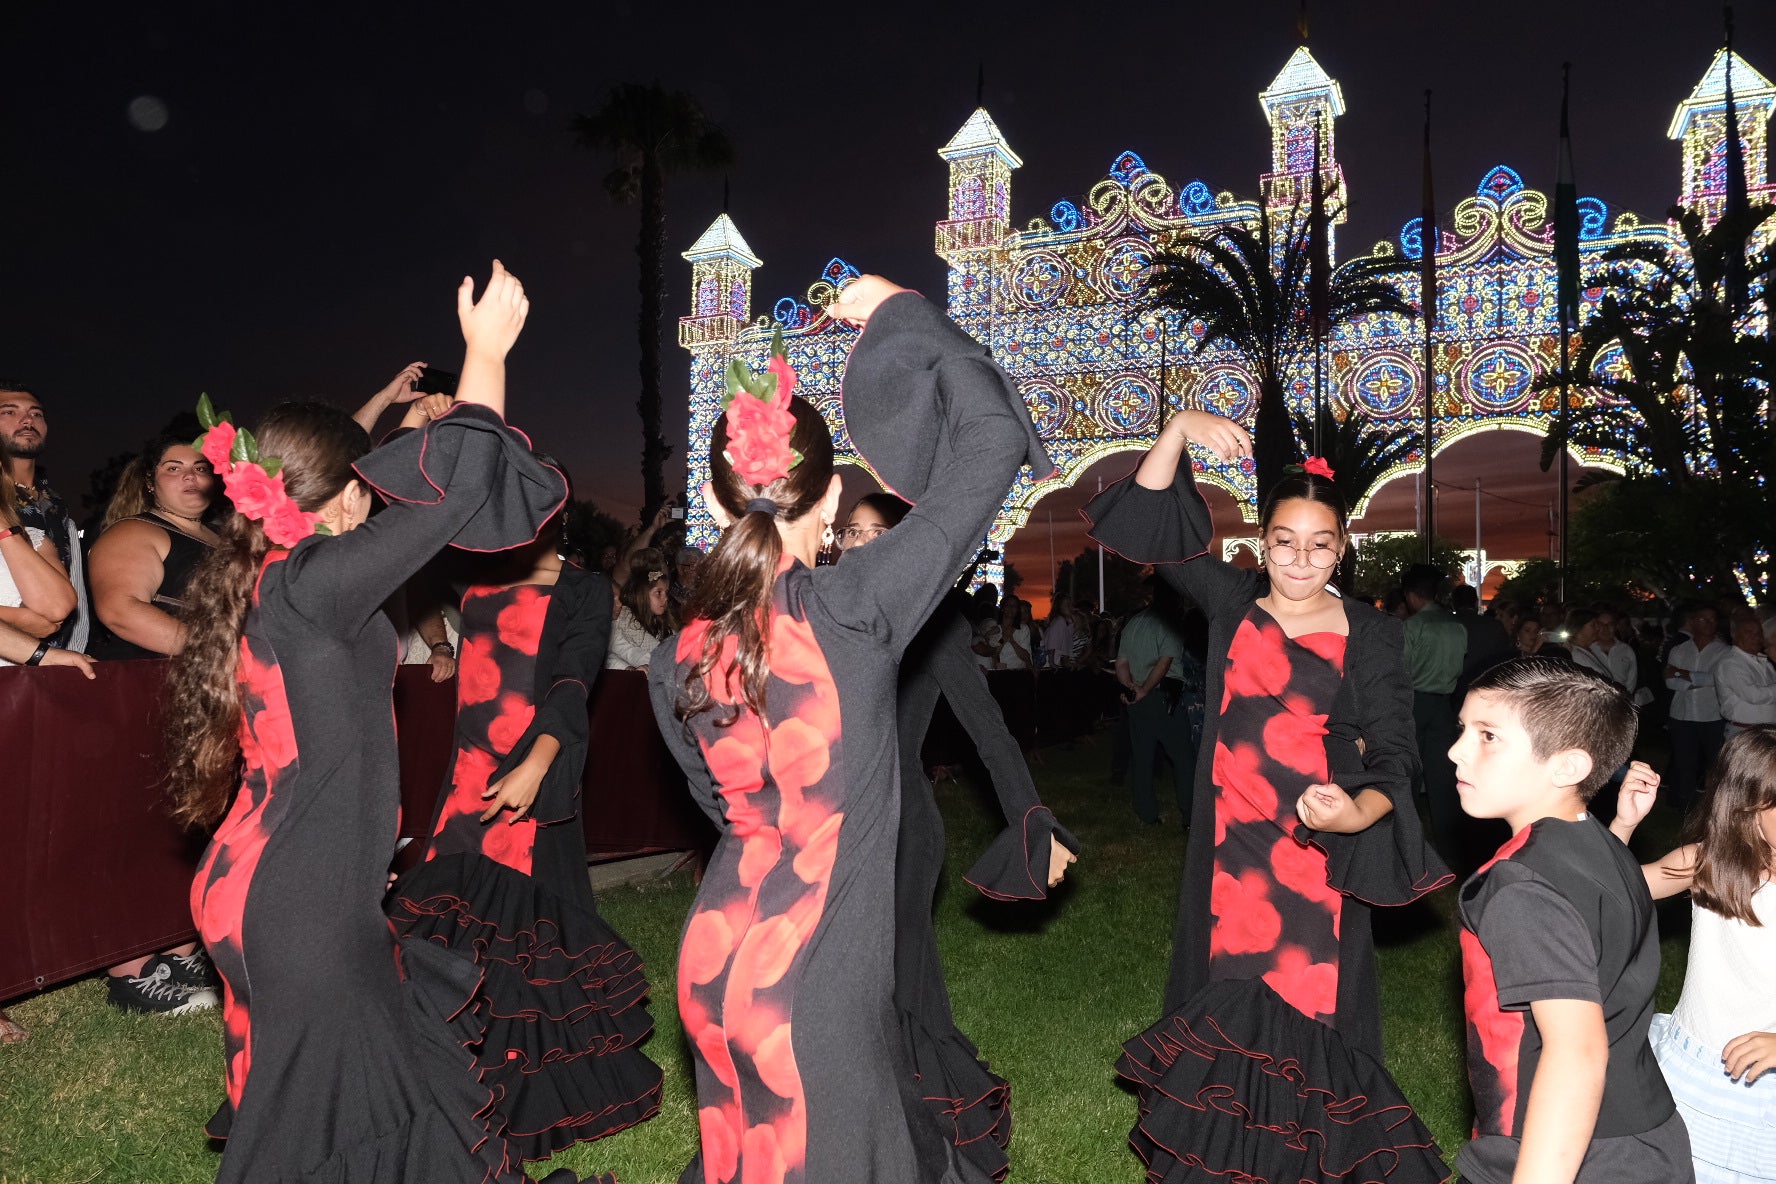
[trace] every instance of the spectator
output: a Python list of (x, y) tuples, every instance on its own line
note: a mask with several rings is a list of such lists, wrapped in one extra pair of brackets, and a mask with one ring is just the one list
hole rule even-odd
[[(1594, 638), (1588, 648), (1599, 664), (1597, 668), (1629, 693), (1637, 707), (1643, 707), (1652, 701), (1652, 692), (1640, 685), (1640, 662), (1634, 646), (1621, 636), (1623, 620), (1613, 609), (1598, 608), (1593, 624)], [(1632, 637), (1632, 624), (1627, 626)]]
[(1452, 589), (1451, 602), (1454, 616), (1467, 633), (1462, 669), (1458, 677), (1453, 700), (1458, 705), (1464, 697), (1468, 686), (1476, 677), (1492, 666), (1517, 656), (1510, 634), (1497, 615), (1485, 616), (1480, 615), (1478, 590), (1472, 585), (1462, 584)]
[(1187, 659), (1183, 634), (1184, 609), (1179, 594), (1163, 581), (1155, 580), (1150, 605), (1133, 616), (1123, 631), (1115, 664), (1116, 679), (1123, 686), (1130, 731), (1133, 804), (1138, 819), (1151, 826), (1162, 821), (1152, 786), (1156, 757), (1162, 749), (1172, 764), (1175, 797), (1182, 824), (1188, 828), (1191, 812), (1196, 754), (1184, 692)]
[(1000, 616), (1001, 648), (998, 657), (998, 669), (1026, 670), (1034, 668), (1031, 608), (1028, 602), (1014, 596), (1007, 596), (1003, 602)]
[(1672, 804), (1685, 813), (1701, 789), (1702, 781), (1724, 741), (1724, 724), (1714, 680), (1715, 665), (1733, 648), (1718, 637), (1718, 610), (1705, 605), (1692, 608), (1684, 617), (1684, 637), (1671, 648), (1664, 671), (1667, 687), (1673, 692), (1667, 728), (1671, 746), (1670, 783)]
[(69, 615), (77, 609), (77, 594), (62, 565), (52, 539), (44, 529), (30, 523), (9, 470), (6, 438), (0, 435), (0, 622), (15, 627), (49, 645), (55, 645)]
[(64, 502), (37, 467), (47, 433), (47, 421), (38, 398), (18, 382), (0, 381), (0, 441), (9, 451), (3, 463), (16, 487), (17, 515), (23, 526), (40, 530), (53, 543), (59, 564), (76, 592), (76, 608), (65, 616), (53, 643), (82, 652), (86, 651), (91, 620), (87, 599), (84, 560), (78, 530)]
[(996, 613), (974, 623), (971, 649), (975, 656), (976, 664), (983, 670), (1000, 669), (1000, 656), (1004, 646), (1004, 629), (1000, 616)]
[(1064, 594), (1055, 597), (1051, 605), (1051, 613), (1043, 633), (1042, 643), (1046, 656), (1047, 665), (1052, 668), (1072, 667), (1077, 633), (1073, 618), (1072, 599)]
[(662, 569), (640, 571), (631, 576), (619, 595), (620, 608), (613, 622), (609, 650), (604, 664), (607, 669), (647, 670), (652, 651), (660, 641), (677, 629), (676, 616), (670, 601), (670, 581)]
[(666, 571), (664, 552), (654, 546), (655, 538), (672, 520), (672, 512), (676, 505), (675, 499), (668, 498), (658, 508), (645, 527), (622, 545), (612, 566), (611, 580), (614, 586), (626, 587), (630, 579), (639, 571)]
[(1446, 858), (1454, 862), (1464, 857), (1459, 847), (1463, 827), (1455, 771), (1448, 754), (1458, 735), (1456, 709), (1451, 697), (1464, 665), (1468, 633), (1460, 621), (1438, 601), (1447, 579), (1443, 572), (1430, 564), (1415, 564), (1405, 571), (1401, 591), (1410, 613), (1404, 628), (1405, 661), (1413, 689), (1413, 715), (1424, 786), (1434, 841)]
[(677, 550), (674, 564), (675, 576), (671, 588), (671, 600), (681, 616), (696, 589), (698, 575), (705, 554), (695, 546), (684, 545)]
[(207, 520), (219, 490), (210, 463), (185, 441), (168, 435), (149, 441), (124, 470), (105, 514), (103, 532), (92, 547), (89, 563), (96, 626), (90, 653), (103, 660), (144, 659), (177, 655), (185, 643), (184, 592), (191, 575), (220, 542)]
[(1515, 641), (1519, 656), (1539, 656), (1570, 660), (1571, 654), (1566, 648), (1556, 643), (1548, 641), (1546, 633), (1539, 618), (1533, 614), (1525, 613), (1515, 631)]
[(1767, 657), (1763, 625), (1753, 613), (1746, 611), (1733, 616), (1731, 636), (1733, 648), (1721, 657), (1714, 670), (1718, 700), (1726, 738), (1755, 725), (1776, 724), (1776, 668)]

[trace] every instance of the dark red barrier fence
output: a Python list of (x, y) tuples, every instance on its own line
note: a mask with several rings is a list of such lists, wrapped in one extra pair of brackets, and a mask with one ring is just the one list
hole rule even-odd
[[(70, 669), (0, 668), (0, 892), (8, 922), (0, 930), (0, 1002), (188, 940), (194, 936), (188, 901), (190, 881), (204, 840), (181, 829), (167, 816), (159, 707), (164, 662), (103, 663), (92, 683)], [(612, 671), (599, 678), (591, 706), (591, 751), (582, 790), (589, 853), (596, 857), (645, 851), (700, 849), (712, 844), (715, 832), (688, 798), (681, 774), (658, 737), (642, 674)], [(422, 836), (447, 767), (453, 727), (454, 683), (432, 684), (426, 667), (402, 667), (395, 683), (395, 698), (402, 767), (402, 836)]]

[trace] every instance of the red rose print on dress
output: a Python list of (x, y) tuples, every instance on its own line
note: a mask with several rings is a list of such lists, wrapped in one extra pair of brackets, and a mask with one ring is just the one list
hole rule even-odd
[(1226, 694), (1231, 697), (1278, 697), (1288, 685), (1291, 670), (1287, 655), (1268, 643), (1274, 639), (1258, 640), (1256, 636), (1262, 632), (1281, 636), (1281, 630), (1270, 624), (1261, 629), (1248, 619), (1237, 628), (1234, 644), (1230, 649), (1230, 664), (1225, 677)]
[(494, 698), (499, 692), (501, 685), (501, 674), (490, 639), (477, 637), (465, 640), (459, 656), (458, 675), (459, 704), (465, 705), (485, 702)]
[(1332, 1017), (1336, 1012), (1338, 971), (1336, 963), (1315, 963), (1310, 960), (1306, 951), (1298, 946), (1284, 946), (1278, 951), (1276, 968), (1262, 976), (1265, 982), (1293, 1007), (1305, 1015), (1316, 1017)]
[(1216, 919), (1211, 936), (1211, 952), (1238, 954), (1256, 953), (1272, 948), (1281, 930), (1281, 917), (1268, 898), (1268, 888), (1262, 876), (1252, 871), (1237, 877), (1217, 868), (1213, 882), (1211, 909)]

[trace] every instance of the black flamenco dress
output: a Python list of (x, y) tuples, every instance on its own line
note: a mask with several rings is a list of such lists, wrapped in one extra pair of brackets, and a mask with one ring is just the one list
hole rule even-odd
[(441, 548), (498, 549), (526, 543), (566, 497), (562, 475), (533, 458), (527, 442), (489, 410), (461, 404), (429, 426), (361, 459), (356, 471), (391, 503), (363, 526), (336, 537), (317, 536), (269, 553), (254, 588), (239, 650), (244, 779), (232, 806), (205, 853), (192, 890), (194, 919), (224, 981), (225, 1101), (208, 1129), (226, 1141), (217, 1178), (224, 1184), (519, 1184), (525, 1178), (496, 1116), (497, 1087), (484, 1081), (474, 1058), (487, 1020), (475, 963), (429, 943), (396, 939), (381, 908), (388, 866), (398, 833), (398, 767), (390, 691), (397, 660), (395, 631), (379, 606)]
[(678, 978), (680, 1014), (695, 1057), (701, 1150), (681, 1178), (685, 1184), (984, 1184), (988, 1178), (946, 1140), (920, 1097), (901, 1047), (893, 1003), (895, 858), (900, 802), (895, 707), (900, 656), (977, 546), (1026, 455), (1048, 472), (1021, 397), (980, 346), (914, 293), (890, 297), (874, 313), (850, 356), (844, 382), (845, 423), (860, 452), (917, 506), (893, 530), (837, 565), (810, 570), (786, 556), (776, 578), (769, 615), (769, 679), (763, 715), (735, 702), (732, 648), (709, 676), (716, 709), (681, 721), (676, 710), (709, 624), (695, 620), (654, 651), (648, 675), (657, 719), (700, 804), (722, 831), (683, 933)]
[[(610, 625), (610, 591), (605, 577), (567, 565), (554, 585), (470, 586), (463, 598), (455, 753), (423, 861), (401, 878), (388, 909), (398, 933), (441, 945), (477, 962), (485, 972), (486, 1032), (476, 1058), (484, 1080), (501, 1095), (497, 1108), (509, 1143), (526, 1160), (541, 1159), (577, 1141), (597, 1139), (654, 1116), (660, 1105), (661, 1070), (637, 1047), (651, 1030), (642, 960), (599, 916), (589, 883), (578, 799), (588, 740), (587, 696), (602, 667)], [(514, 824), (506, 812), (483, 824), (487, 789), (521, 763), (542, 734), (561, 744), (527, 817)]]
[[(1435, 1184), (1449, 1175), (1429, 1133), (1382, 1064), (1380, 1005), (1368, 908), (1412, 901), (1452, 879), (1424, 842), (1410, 794), (1416, 759), (1400, 624), (1365, 605), (1344, 602), (1347, 631), (1290, 637), (1257, 602), (1265, 588), (1259, 575), (1204, 556), (1213, 529), (1185, 462), (1171, 490), (1147, 490), (1128, 478), (1088, 506), (1094, 537), (1132, 560), (1156, 562), (1162, 576), (1192, 597), (1210, 619), (1208, 703), (1220, 706), (1207, 720), (1196, 780), (1214, 792), (1195, 796), (1165, 1018), (1126, 1044), (1116, 1069), (1136, 1087), (1140, 1115), (1130, 1138), (1154, 1184), (1302, 1184), (1308, 1182)], [(1385, 793), (1396, 808), (1356, 836), (1310, 830), (1295, 814), (1303, 790), (1322, 781)]]
[(896, 878), (895, 1000), (904, 1045), (925, 1105), (936, 1114), (945, 1137), (986, 1174), (1000, 1180), (1008, 1171), (1012, 1121), (1009, 1084), (982, 1060), (977, 1047), (956, 1027), (932, 918), (933, 903), (946, 852), (944, 828), (920, 752), (940, 695), (947, 700), (987, 769), (1007, 824), (963, 879), (993, 900), (1045, 901), (1053, 837), (1077, 854), (1078, 842), (1041, 802), (1020, 746), (1010, 732), (971, 647), (972, 632), (952, 593), (937, 609), (903, 657), (898, 705), (902, 786)]

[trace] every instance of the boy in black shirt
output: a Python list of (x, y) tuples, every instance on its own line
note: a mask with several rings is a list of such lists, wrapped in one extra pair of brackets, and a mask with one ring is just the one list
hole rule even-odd
[[(1659, 949), (1652, 903), (1641, 869), (1626, 847), (1585, 809), (1591, 797), (1628, 755), (1635, 735), (1635, 710), (1624, 692), (1606, 679), (1558, 660), (1531, 657), (1503, 663), (1474, 680), (1460, 714), (1462, 732), (1451, 752), (1464, 811), (1475, 818), (1500, 818), (1512, 826), (1512, 838), (1463, 887), (1460, 901), (1470, 1077), (1476, 1112), (1474, 1138), (1457, 1159), (1468, 1184), (1680, 1184), (1694, 1180), (1688, 1136), (1652, 1054), (1647, 1035), (1659, 971)], [(1651, 771), (1637, 764), (1631, 779), (1650, 780)]]

